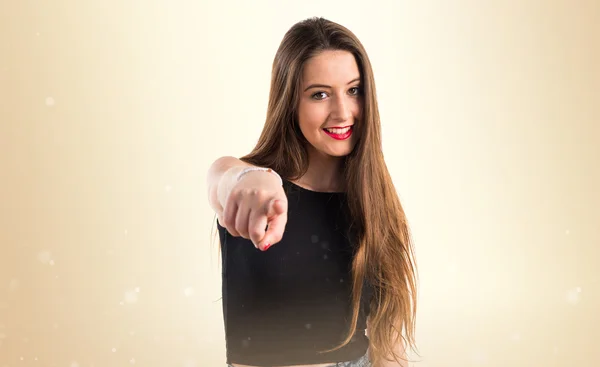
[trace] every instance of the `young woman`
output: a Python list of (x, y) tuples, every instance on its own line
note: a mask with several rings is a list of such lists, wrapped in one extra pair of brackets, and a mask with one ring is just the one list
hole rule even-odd
[(405, 350), (414, 346), (416, 303), (416, 270), (407, 220), (384, 161), (374, 79), (367, 53), (355, 35), (343, 26), (322, 18), (311, 18), (296, 24), (285, 34), (274, 60), (266, 123), (255, 149), (242, 158), (222, 157), (214, 162), (208, 172), (209, 202), (217, 214), (223, 269), (223, 303), (228, 366), (375, 366), (407, 366)]

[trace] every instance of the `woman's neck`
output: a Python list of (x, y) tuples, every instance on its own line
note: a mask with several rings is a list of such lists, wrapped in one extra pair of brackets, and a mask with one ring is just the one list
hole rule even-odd
[(344, 159), (341, 157), (332, 157), (317, 153), (309, 154), (309, 166), (307, 171), (301, 178), (296, 181), (296, 184), (314, 191), (325, 192), (340, 192), (343, 188), (342, 182), (343, 174), (343, 163)]

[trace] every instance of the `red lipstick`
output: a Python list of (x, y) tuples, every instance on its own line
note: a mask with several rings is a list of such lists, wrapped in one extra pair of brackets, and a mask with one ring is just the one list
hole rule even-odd
[[(340, 134), (337, 134), (327, 130), (328, 129), (323, 129), (323, 130), (326, 134), (334, 139), (339, 140), (345, 140), (349, 138), (352, 134), (353, 130), (353, 126), (350, 126), (348, 130), (344, 133)], [(341, 127), (333, 127), (330, 129), (337, 128), (343, 128)]]

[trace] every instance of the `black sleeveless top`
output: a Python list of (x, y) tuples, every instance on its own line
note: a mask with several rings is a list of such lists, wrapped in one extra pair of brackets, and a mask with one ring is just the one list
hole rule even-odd
[(351, 319), (351, 264), (356, 244), (349, 234), (348, 212), (345, 193), (327, 193), (311, 191), (284, 180), (284, 187), (288, 200), (288, 219), (282, 240), (264, 252), (256, 249), (250, 240), (232, 236), (218, 223), (222, 260), (222, 293), (227, 355), (227, 363), (234, 363), (258, 366), (314, 364), (352, 360), (365, 354), (368, 347), (368, 340), (365, 334), (368, 305), (372, 292), (371, 287), (363, 287), (363, 299), (356, 332), (350, 344), (336, 351), (323, 353), (318, 352), (339, 346), (347, 334)]

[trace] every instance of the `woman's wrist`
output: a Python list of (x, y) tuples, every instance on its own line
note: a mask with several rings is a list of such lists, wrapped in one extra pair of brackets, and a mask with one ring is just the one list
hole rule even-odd
[(276, 177), (279, 184), (283, 186), (283, 182), (281, 176), (276, 172), (270, 168), (261, 167), (253, 166), (249, 166), (251, 167), (246, 167), (244, 168), (236, 174), (236, 182), (240, 180), (245, 175), (254, 172), (262, 172), (271, 174), (275, 177)]
[(225, 171), (220, 180), (217, 189), (218, 200), (221, 206), (224, 207), (230, 192), (238, 183), (241, 179), (250, 176), (260, 177), (260, 180), (268, 180), (265, 182), (269, 182), (268, 186), (271, 186), (271, 180), (274, 180), (280, 187), (282, 184), (282, 179), (275, 171), (247, 164), (239, 165), (233, 166)]

